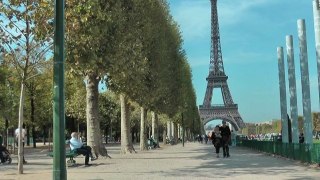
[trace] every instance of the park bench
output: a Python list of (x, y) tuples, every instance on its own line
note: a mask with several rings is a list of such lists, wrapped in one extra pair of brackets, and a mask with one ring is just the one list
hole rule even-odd
[[(76, 161), (73, 159), (79, 155), (79, 154), (75, 152), (75, 151), (68, 148), (67, 150), (66, 148), (66, 153), (65, 157), (70, 159), (67, 160), (67, 166), (70, 167), (74, 166), (76, 165)], [(48, 156), (52, 157), (54, 156), (53, 153), (54, 152), (50, 152), (49, 151)], [(67, 143), (65, 144), (70, 144), (69, 140), (65, 142)]]
[[(76, 161), (73, 159), (78, 156), (78, 155), (80, 155), (75, 152), (70, 150), (71, 151), (66, 151), (66, 156), (64, 157), (69, 158), (67, 161), (67, 166), (70, 167), (74, 166), (76, 165)], [(48, 156), (53, 157), (53, 155), (54, 157), (53, 152), (49, 152)]]

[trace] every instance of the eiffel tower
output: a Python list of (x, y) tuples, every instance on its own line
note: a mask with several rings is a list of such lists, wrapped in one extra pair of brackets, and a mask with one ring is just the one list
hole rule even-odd
[[(211, 44), (210, 61), (209, 76), (206, 78), (207, 82), (207, 86), (206, 93), (204, 98), (203, 105), (199, 105), (199, 111), (203, 124), (205, 124), (212, 120), (217, 119), (221, 119), (230, 123), (234, 128), (237, 131), (245, 126), (245, 125), (238, 111), (238, 105), (234, 103), (227, 83), (228, 76), (226, 76), (224, 69), (221, 50), (219, 28), (218, 19), (217, 4), (217, 0), (211, 0)], [(211, 102), (214, 88), (220, 88), (224, 104), (222, 105), (211, 105)]]

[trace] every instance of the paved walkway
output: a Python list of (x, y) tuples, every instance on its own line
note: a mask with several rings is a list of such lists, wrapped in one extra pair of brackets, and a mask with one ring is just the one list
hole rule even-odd
[[(181, 144), (173, 146), (169, 145), (159, 149), (142, 152), (138, 151), (138, 153), (129, 155), (123, 155), (119, 154), (120, 146), (107, 147), (112, 159), (99, 159), (92, 162), (93, 166), (89, 167), (83, 167), (84, 157), (80, 156), (76, 158), (78, 165), (77, 167), (71, 167), (67, 168), (68, 176), (68, 180), (91, 180), (118, 179), (125, 180), (148, 179), (183, 180), (194, 179), (198, 180), (213, 179), (239, 179), (248, 180), (252, 179), (257, 180), (269, 179), (278, 180), (286, 179), (295, 180), (312, 180), (320, 179), (320, 169), (314, 166), (309, 166), (290, 160), (275, 157), (249, 150), (245, 148), (231, 147), (231, 157), (226, 159), (222, 158), (216, 158), (213, 152), (213, 146), (210, 144), (186, 143), (184, 148)], [(25, 154), (28, 164), (24, 166), (24, 175), (17, 175), (17, 160), (14, 155), (12, 165), (0, 165), (0, 179), (43, 180), (52, 179), (52, 159), (46, 156), (46, 151), (40, 148), (31, 153)]]

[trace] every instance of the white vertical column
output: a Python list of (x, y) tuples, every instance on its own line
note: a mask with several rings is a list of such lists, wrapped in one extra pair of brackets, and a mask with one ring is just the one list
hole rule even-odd
[(152, 111), (151, 114), (152, 122), (151, 126), (152, 126), (151, 130), (152, 129), (151, 133), (152, 131), (152, 136), (154, 140), (155, 136), (156, 126), (156, 121), (155, 112)]
[(171, 137), (171, 121), (167, 121), (167, 135), (170, 140)]
[(283, 51), (283, 47), (278, 47), (277, 49), (279, 74), (279, 84), (280, 94), (281, 120), (282, 128), (281, 132), (282, 136), (282, 142), (284, 143), (288, 143), (288, 130), (287, 111), (286, 93), (285, 76), (284, 57)]
[(299, 44), (300, 50), (300, 65), (302, 90), (303, 110), (304, 130), (305, 143), (308, 144), (312, 145), (313, 144), (312, 139), (312, 125), (311, 110), (310, 89), (309, 75), (308, 64), (307, 44), (306, 35), (305, 19), (300, 19), (297, 21), (298, 29)]
[(181, 134), (182, 130), (181, 132), (182, 127), (181, 124), (178, 124), (178, 138), (181, 138), (182, 136), (182, 132)]
[(172, 120), (171, 123), (171, 137), (174, 138), (175, 131), (174, 126), (174, 124)]
[(317, 67), (318, 71), (318, 84), (319, 100), (320, 102), (320, 4), (319, 0), (315, 0), (313, 1), (313, 5), (314, 23), (315, 36), (316, 50)]
[(292, 127), (291, 125), (292, 131), (291, 129), (292, 135), (292, 142), (295, 143), (299, 143), (299, 139), (298, 122), (298, 118), (297, 99), (296, 80), (295, 69), (294, 56), (293, 39), (292, 35), (289, 35), (285, 37), (287, 38), (286, 39), (287, 56), (288, 70), (289, 88), (290, 102), (291, 122)]

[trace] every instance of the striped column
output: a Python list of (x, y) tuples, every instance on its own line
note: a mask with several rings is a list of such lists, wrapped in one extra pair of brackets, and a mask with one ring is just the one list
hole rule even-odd
[(171, 121), (167, 121), (167, 135), (170, 140), (171, 137)]
[(286, 93), (285, 76), (284, 58), (283, 51), (283, 47), (278, 47), (277, 49), (279, 74), (279, 83), (280, 95), (281, 119), (282, 129), (281, 127), (282, 141), (284, 143), (288, 143), (288, 130), (287, 111)]
[(289, 36), (286, 36), (287, 59), (288, 67), (289, 90), (290, 100), (290, 106), (291, 120), (292, 130), (291, 128), (292, 134), (292, 142), (295, 143), (299, 143), (299, 139), (298, 122), (298, 118), (297, 99), (296, 80), (295, 69), (294, 56), (293, 39), (292, 35), (287, 35)]
[[(316, 49), (317, 69), (318, 69), (318, 83), (319, 101), (320, 101), (320, 4), (319, 0), (314, 0), (313, 3), (314, 22), (315, 37)], [(320, 104), (320, 102), (318, 103)]]
[(309, 75), (308, 64), (307, 43), (306, 37), (306, 33), (305, 20), (300, 18), (297, 22), (298, 28), (298, 33), (300, 52), (300, 67), (301, 75), (302, 93), (303, 109), (303, 113), (304, 131), (305, 143), (308, 144), (312, 145), (313, 144), (312, 139), (312, 125), (311, 110), (310, 89)]

